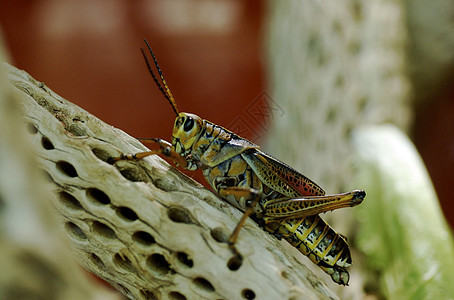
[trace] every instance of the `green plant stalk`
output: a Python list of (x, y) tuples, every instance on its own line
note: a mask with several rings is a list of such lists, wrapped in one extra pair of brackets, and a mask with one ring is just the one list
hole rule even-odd
[(362, 128), (355, 131), (353, 136), (355, 149), (358, 156), (354, 161), (358, 163), (358, 175), (354, 185), (360, 186), (367, 191), (367, 199), (356, 211), (360, 223), (357, 242), (359, 248), (366, 254), (369, 266), (378, 273), (378, 287), (387, 299), (454, 299), (454, 250), (452, 234), (445, 220), (429, 176), (419, 155), (411, 142), (404, 133), (391, 125), (382, 125), (374, 127)]

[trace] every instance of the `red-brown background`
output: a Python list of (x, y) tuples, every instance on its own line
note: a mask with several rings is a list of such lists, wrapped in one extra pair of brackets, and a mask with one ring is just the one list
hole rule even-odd
[[(242, 135), (253, 140), (260, 134), (259, 125), (244, 114), (246, 107), (255, 101), (263, 101), (266, 90), (264, 75), (263, 21), (265, 10), (263, 1), (219, 0), (149, 0), (49, 0), (33, 1), (0, 1), (0, 23), (14, 64), (46, 84), (56, 92), (107, 122), (137, 137), (154, 137), (169, 138), (175, 115), (152, 81), (146, 70), (139, 48), (144, 46), (142, 38), (148, 38), (181, 110), (195, 113), (218, 124), (228, 127), (240, 116), (245, 117), (251, 127)], [(454, 163), (454, 123), (452, 119), (454, 108), (454, 79), (446, 89), (431, 101), (419, 108), (415, 124), (414, 140), (423, 157), (432, 177), (445, 213), (454, 225), (454, 206), (451, 195), (452, 191)]]

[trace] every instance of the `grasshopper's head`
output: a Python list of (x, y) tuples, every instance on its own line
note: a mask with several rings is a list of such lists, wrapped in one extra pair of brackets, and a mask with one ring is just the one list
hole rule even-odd
[(203, 120), (196, 115), (188, 113), (179, 113), (179, 114), (175, 121), (173, 129), (172, 138), (172, 144), (176, 152), (183, 156), (189, 154), (193, 145), (199, 137), (203, 126)]

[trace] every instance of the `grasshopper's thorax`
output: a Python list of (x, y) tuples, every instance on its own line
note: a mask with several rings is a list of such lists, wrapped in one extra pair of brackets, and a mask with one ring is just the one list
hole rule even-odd
[(229, 131), (208, 121), (202, 119), (194, 114), (184, 113), (180, 113), (175, 122), (172, 137), (172, 144), (175, 151), (187, 160), (188, 164), (187, 169), (191, 170), (195, 170), (198, 168), (206, 168), (213, 162), (213, 158), (217, 155), (222, 147), (231, 139), (232, 135)]

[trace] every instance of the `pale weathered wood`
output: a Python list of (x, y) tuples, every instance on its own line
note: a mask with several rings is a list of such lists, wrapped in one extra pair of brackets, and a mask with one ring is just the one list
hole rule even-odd
[[(24, 130), (22, 114), (13, 88), (7, 79), (6, 70), (6, 65), (0, 62), (0, 270), (0, 299), (103, 299), (108, 300), (120, 299), (121, 295), (105, 288), (98, 283), (88, 280), (87, 274), (76, 262), (69, 250), (63, 234), (56, 224), (55, 211), (51, 206), (49, 199), (54, 196), (45, 189), (46, 184), (36, 166), (36, 161)], [(0, 37), (0, 61), (4, 61), (6, 56), (3, 47), (1, 35)]]
[[(10, 79), (16, 88), (26, 117), (33, 146), (38, 156), (39, 167), (45, 172), (57, 198), (52, 202), (61, 216), (61, 225), (67, 233), (80, 263), (90, 271), (109, 282), (130, 298), (147, 299), (248, 299), (307, 299), (336, 298), (334, 294), (300, 262), (286, 253), (279, 241), (262, 230), (250, 219), (240, 234), (237, 248), (244, 257), (242, 261), (231, 260), (233, 256), (225, 241), (242, 214), (191, 179), (184, 176), (157, 156), (153, 156), (137, 162), (121, 161), (113, 165), (106, 162), (109, 157), (146, 150), (139, 142), (121, 131), (112, 127), (55, 94), (46, 86), (34, 80), (26, 73), (9, 66)], [(327, 276), (322, 280), (332, 280)]]

